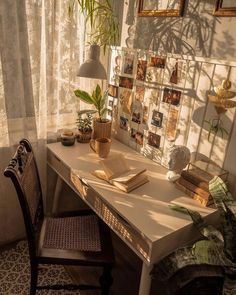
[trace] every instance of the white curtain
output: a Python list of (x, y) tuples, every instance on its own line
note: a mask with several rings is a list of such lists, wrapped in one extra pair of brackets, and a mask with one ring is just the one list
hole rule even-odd
[(20, 226), (19, 219), (21, 215), (15, 193), (9, 181), (3, 177), (3, 171), (8, 163), (14, 149), (14, 145), (23, 137), (27, 138), (32, 142), (38, 159), (40, 158), (40, 171), (45, 187), (46, 173), (46, 140), (56, 139), (59, 129), (75, 128), (76, 115), (79, 108), (79, 100), (73, 95), (73, 90), (80, 86), (90, 92), (89, 81), (79, 80), (76, 76), (76, 70), (84, 58), (85, 40), (85, 25), (83, 16), (77, 8), (72, 17), (68, 17), (68, 0), (0, 0), (0, 47), (1, 51), (0, 68), (0, 166), (1, 170), (0, 179), (0, 244), (13, 240), (22, 234), (23, 222)]
[(76, 70), (83, 55), (84, 45), (84, 20), (82, 14), (76, 13), (69, 19), (68, 12), (68, 0), (9, 0), (0, 2), (1, 24), (1, 41), (0, 100), (0, 108), (1, 120), (0, 131), (2, 135), (0, 139), (0, 147), (9, 146), (19, 141), (22, 137), (26, 137), (33, 141), (46, 138), (61, 128), (74, 127), (76, 111), (78, 107), (78, 101), (73, 94), (73, 90), (79, 85), (76, 76)]

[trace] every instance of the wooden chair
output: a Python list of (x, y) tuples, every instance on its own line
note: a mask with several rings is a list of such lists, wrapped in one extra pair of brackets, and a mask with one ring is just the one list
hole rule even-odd
[[(30, 142), (23, 138), (18, 146), (14, 156), (5, 170), (4, 175), (11, 178), (17, 193), (24, 219), (28, 243), (31, 269), (31, 274), (30, 295), (36, 294), (36, 289), (52, 289), (56, 290), (63, 289), (75, 290), (96, 289), (101, 289), (101, 295), (109, 294), (109, 289), (112, 283), (111, 271), (114, 260), (113, 252), (109, 229), (95, 214), (91, 214), (91, 210), (78, 211), (81, 212), (77, 216), (54, 218), (44, 216), (42, 192), (37, 165), (35, 159)], [(58, 264), (63, 265), (98, 266), (104, 269), (99, 280), (100, 285), (78, 285), (70, 284), (66, 285), (38, 286), (37, 281), (39, 264)]]

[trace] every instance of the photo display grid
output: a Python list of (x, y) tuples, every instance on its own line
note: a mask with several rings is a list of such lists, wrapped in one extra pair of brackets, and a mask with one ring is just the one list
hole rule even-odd
[[(163, 55), (156, 52), (128, 48), (114, 47), (111, 51), (110, 60), (108, 108), (113, 120), (113, 133), (115, 138), (151, 159), (166, 167), (168, 166), (168, 151), (175, 145), (184, 145), (189, 147), (191, 151), (210, 150), (217, 155), (219, 148), (211, 150), (207, 141), (207, 131), (203, 130), (205, 117), (204, 114), (211, 115), (212, 109), (207, 102), (207, 96), (204, 94), (211, 89), (212, 84), (216, 85), (224, 79), (227, 75), (223, 61), (217, 67), (214, 60), (206, 60), (172, 54)], [(194, 114), (199, 108), (203, 115), (198, 117), (198, 124), (194, 120)], [(227, 146), (227, 139), (217, 139), (221, 145)], [(233, 68), (235, 71), (231, 72), (236, 74), (236, 64)]]
[(119, 140), (144, 154), (150, 158), (161, 162), (165, 141), (174, 142), (177, 134), (178, 116), (178, 108), (180, 108), (182, 93), (177, 84), (181, 84), (181, 73), (182, 65), (178, 67), (179, 61), (176, 59), (168, 60), (167, 56), (161, 56), (153, 52), (142, 51), (124, 48), (117, 48), (112, 51), (111, 58), (111, 68), (108, 89), (108, 116), (113, 118), (115, 125), (115, 137)]

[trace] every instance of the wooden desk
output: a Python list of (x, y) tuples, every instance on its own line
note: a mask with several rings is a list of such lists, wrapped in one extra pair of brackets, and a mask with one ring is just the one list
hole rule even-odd
[[(151, 280), (149, 274), (154, 263), (177, 248), (195, 240), (200, 236), (194, 228), (190, 219), (187, 215), (171, 210), (168, 206), (170, 201), (184, 195), (181, 191), (177, 190), (173, 184), (166, 180), (166, 169), (161, 166), (137, 153), (132, 149), (115, 140), (113, 140), (111, 153), (123, 153), (127, 159), (131, 167), (145, 167), (149, 176), (150, 182), (147, 183), (128, 194), (122, 192), (103, 181), (92, 176), (90, 172), (96, 169), (100, 169), (99, 160), (98, 156), (91, 150), (88, 144), (76, 144), (71, 147), (62, 146), (61, 143), (48, 144), (48, 163), (54, 170), (108, 225), (143, 261), (142, 272), (139, 291), (139, 295), (145, 295), (149, 294)], [(210, 213), (204, 208), (196, 207), (201, 214), (211, 223), (216, 223), (217, 215), (214, 211)]]

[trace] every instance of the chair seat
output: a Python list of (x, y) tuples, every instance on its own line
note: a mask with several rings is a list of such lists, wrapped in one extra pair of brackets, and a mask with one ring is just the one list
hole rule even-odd
[(75, 265), (79, 264), (90, 265), (103, 265), (106, 263), (114, 264), (114, 254), (110, 245), (112, 244), (109, 229), (96, 215), (83, 215), (79, 216), (58, 218), (45, 217), (44, 219), (40, 235), (38, 252), (37, 256), (39, 263), (48, 263), (48, 260), (56, 264), (60, 264), (62, 259), (67, 264)]
[(65, 249), (69, 250), (90, 251), (101, 251), (101, 246), (99, 229), (98, 218), (94, 215), (88, 215), (86, 216), (78, 216), (63, 218), (46, 218), (46, 227), (43, 244), (43, 248)]

